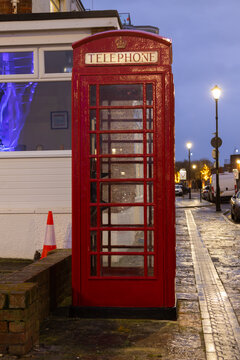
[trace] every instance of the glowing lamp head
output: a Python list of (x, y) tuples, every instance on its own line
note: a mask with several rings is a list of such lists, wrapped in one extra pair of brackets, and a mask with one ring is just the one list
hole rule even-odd
[(192, 146), (192, 143), (190, 142), (189, 141), (186, 145), (186, 147), (190, 150)]
[(221, 89), (216, 85), (212, 90), (211, 88), (212, 95), (215, 100), (218, 100), (220, 98), (221, 94)]
[(240, 159), (237, 159), (236, 162), (239, 166), (240, 163)]
[(196, 164), (193, 164), (192, 167), (194, 170), (198, 167), (197, 166)]

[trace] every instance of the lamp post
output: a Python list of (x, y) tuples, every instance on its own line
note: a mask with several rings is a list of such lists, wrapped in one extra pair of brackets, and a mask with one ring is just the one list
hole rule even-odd
[(189, 161), (188, 166), (188, 179), (189, 195), (189, 199), (191, 199), (191, 157), (190, 159), (191, 155), (191, 151), (192, 143), (190, 142), (189, 141), (186, 145), (188, 149), (188, 163)]
[(237, 190), (239, 190), (239, 182), (240, 178), (239, 173), (240, 175), (240, 159), (238, 159), (236, 160), (237, 166), (238, 175), (237, 180)]
[(221, 211), (220, 200), (220, 196), (219, 177), (219, 154), (218, 150), (219, 146), (218, 135), (218, 101), (220, 97), (221, 93), (221, 89), (216, 85), (212, 90), (211, 88), (212, 95), (215, 100), (216, 114), (216, 136), (215, 134), (216, 140), (216, 147), (215, 145), (216, 151), (216, 211)]
[(192, 177), (194, 184), (194, 190), (196, 187), (196, 173), (197, 165), (195, 164), (192, 165), (193, 172), (193, 176)]

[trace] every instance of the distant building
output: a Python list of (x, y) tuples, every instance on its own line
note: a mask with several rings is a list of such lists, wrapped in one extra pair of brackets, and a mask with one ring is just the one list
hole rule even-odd
[(85, 11), (83, 4), (80, 0), (1, 0), (0, 5), (0, 14), (14, 14), (39, 13), (62, 12), (66, 11), (70, 12), (71, 11)]

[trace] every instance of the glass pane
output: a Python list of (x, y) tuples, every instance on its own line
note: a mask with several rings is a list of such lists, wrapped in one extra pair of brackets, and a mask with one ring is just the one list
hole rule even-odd
[(90, 88), (90, 106), (96, 106), (96, 85), (91, 85)]
[(138, 255), (105, 255), (101, 256), (101, 276), (144, 276), (144, 256)]
[[(0, 86), (0, 138), (3, 144), (0, 148), (0, 151), (45, 150), (66, 150), (71, 149), (71, 101), (71, 81), (54, 81), (50, 82), (1, 83)], [(51, 111), (58, 112), (68, 112), (68, 129), (64, 126), (63, 128), (51, 129)]]
[(97, 149), (96, 138), (96, 134), (90, 134), (90, 154), (92, 155), (96, 155), (97, 153)]
[(101, 251), (106, 252), (128, 252), (130, 251), (135, 252), (143, 252), (144, 250), (144, 232), (142, 231), (102, 231), (101, 250)]
[(153, 133), (147, 133), (147, 154), (152, 154), (153, 152)]
[(101, 110), (100, 113), (100, 129), (103, 130), (141, 130), (143, 127), (143, 113), (142, 109), (109, 109), (107, 110)]
[(147, 251), (151, 252), (154, 251), (154, 231), (147, 231)]
[(90, 268), (90, 275), (92, 276), (96, 276), (97, 274), (97, 255), (91, 255), (90, 260), (91, 260), (90, 263), (91, 261)]
[(142, 105), (143, 103), (143, 86), (140, 84), (124, 84), (122, 85), (100, 85), (100, 105), (103, 106), (135, 106)]
[(152, 203), (154, 200), (153, 185), (153, 183), (147, 183), (147, 201), (148, 203)]
[(33, 74), (34, 72), (34, 56), (32, 51), (27, 51), (29, 52), (1, 52), (0, 55), (0, 75), (7, 75), (28, 74)]
[(136, 203), (143, 202), (143, 196), (144, 188), (143, 184), (121, 183), (103, 183), (100, 185), (100, 189), (101, 199), (105, 202), (110, 203)]
[(95, 231), (91, 231), (90, 234), (90, 251), (97, 251), (97, 232)]
[(125, 207), (121, 206), (123, 207), (111, 207), (107, 208), (102, 207), (101, 209), (101, 213), (102, 217), (101, 218), (103, 227), (104, 226), (110, 225), (115, 226), (143, 226), (144, 224), (144, 214), (143, 207), (139, 206), (133, 206)]
[(153, 85), (151, 84), (147, 84), (146, 87), (146, 97), (147, 105), (152, 105), (153, 103)]
[(96, 110), (90, 110), (90, 130), (92, 131), (96, 130)]
[(147, 209), (147, 226), (151, 226), (154, 225), (154, 207), (152, 206), (148, 206)]
[(73, 51), (71, 50), (57, 50), (55, 51), (44, 51), (44, 55), (45, 73), (70, 73), (72, 72), (73, 62)]
[(151, 256), (147, 256), (147, 275), (150, 276), (154, 276), (154, 257), (152, 254)]
[(90, 185), (90, 199), (91, 203), (96, 203), (97, 201), (97, 183), (95, 182), (91, 182)]
[(90, 158), (90, 177), (91, 179), (95, 179), (96, 177), (96, 173), (97, 159), (95, 158)]
[(148, 159), (147, 157), (147, 178), (153, 178), (154, 176), (154, 171), (153, 173), (154, 168), (153, 163), (153, 157), (149, 157)]
[(150, 109), (146, 109), (146, 117), (147, 129), (152, 130), (153, 128), (153, 110), (152, 108)]
[(143, 152), (143, 135), (141, 134), (135, 134), (132, 133), (128, 134), (101, 134), (100, 137), (100, 150), (101, 154), (142, 154)]
[(93, 206), (90, 209), (90, 219), (91, 227), (96, 227), (97, 225), (97, 207)]
[(104, 158), (100, 159), (101, 177), (104, 178), (114, 178), (118, 179), (123, 178), (143, 178), (143, 158), (115, 158), (111, 157), (113, 158)]

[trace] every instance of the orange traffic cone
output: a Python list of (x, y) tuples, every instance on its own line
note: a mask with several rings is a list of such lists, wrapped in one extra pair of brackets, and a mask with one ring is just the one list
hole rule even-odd
[(52, 211), (49, 211), (48, 214), (47, 222), (47, 226), (45, 236), (44, 244), (41, 259), (42, 259), (46, 257), (49, 251), (56, 249), (56, 244), (55, 233), (54, 228)]

